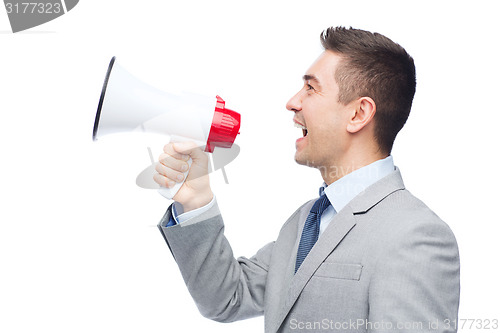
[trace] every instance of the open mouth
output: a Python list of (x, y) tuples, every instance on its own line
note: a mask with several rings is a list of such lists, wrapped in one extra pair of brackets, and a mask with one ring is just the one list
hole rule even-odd
[(303, 137), (307, 136), (308, 131), (306, 127), (306, 126), (303, 125), (295, 121), (294, 122), (294, 126), (298, 128), (302, 129)]

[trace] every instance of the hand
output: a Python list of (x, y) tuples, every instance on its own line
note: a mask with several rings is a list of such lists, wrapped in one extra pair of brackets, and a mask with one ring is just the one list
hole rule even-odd
[(213, 194), (210, 187), (208, 172), (208, 156), (193, 142), (180, 142), (178, 143), (170, 143), (164, 146), (164, 153), (160, 155), (159, 160), (155, 168), (158, 173), (154, 175), (155, 182), (164, 187), (170, 188), (174, 186), (176, 182), (181, 182), (184, 178), (183, 174), (188, 168), (188, 162), (190, 156), (192, 159), (192, 164), (185, 182), (173, 198), (176, 201), (182, 204), (185, 212), (199, 208), (209, 203), (213, 198)]

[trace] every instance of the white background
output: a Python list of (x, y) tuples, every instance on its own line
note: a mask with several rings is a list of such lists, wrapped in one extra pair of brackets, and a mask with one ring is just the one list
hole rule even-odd
[(292, 125), (292, 113), (285, 110), (286, 101), (302, 86), (301, 77), (320, 52), (319, 32), (331, 25), (345, 25), (379, 32), (402, 44), (415, 59), (418, 83), (414, 104), (408, 123), (398, 137), (392, 154), (409, 190), (429, 205), (455, 232), (461, 253), (461, 318), (493, 319), (499, 317), (500, 275), (498, 268), (499, 241), (498, 194), (499, 94), (498, 37), (500, 30), (495, 1), (245, 1), (241, 1), (83, 0), (65, 16), (22, 33), (12, 34), (5, 11), (0, 7), (0, 192), (0, 332), (255, 332), (263, 331), (263, 317), (232, 324), (221, 324), (202, 318), (186, 289), (176, 265), (156, 225), (170, 203), (155, 192), (135, 186), (135, 177), (150, 164), (147, 146), (151, 146), (156, 158), (164, 142), (149, 143), (135, 136), (119, 135), (92, 142), (91, 135), (98, 99), (109, 60), (116, 55), (120, 64), (143, 80), (166, 90), (171, 87), (209, 94), (219, 94), (242, 115), (241, 135), (236, 139), (242, 153), (226, 168), (229, 184), (225, 184), (220, 170), (212, 174), (212, 184), (226, 222), (226, 234), (232, 244), (235, 256), (251, 256), (263, 245), (275, 239), (283, 222), (301, 203), (314, 197), (322, 181), (317, 171), (294, 164), (294, 142), (302, 133)]

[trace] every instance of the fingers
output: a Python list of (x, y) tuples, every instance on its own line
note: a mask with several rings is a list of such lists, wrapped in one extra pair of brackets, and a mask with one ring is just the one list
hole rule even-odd
[(175, 143), (170, 143), (166, 145), (165, 145), (163, 149), (164, 153), (176, 159), (184, 161), (187, 161), (189, 158), (190, 157), (188, 153), (182, 153), (184, 152), (180, 149), (175, 149), (174, 144)]
[(175, 184), (175, 182), (162, 175), (158, 173), (157, 173), (153, 175), (153, 180), (159, 185), (163, 187), (170, 188), (172, 188)]
[[(189, 158), (185, 161), (177, 158), (173, 156), (166, 154), (161, 154), (159, 158), (159, 160), (160, 164), (171, 169), (175, 171), (182, 172), (182, 173), (187, 171), (189, 167), (188, 163), (186, 162)], [(158, 173), (159, 172), (161, 171), (157, 169)]]
[(164, 153), (160, 155), (159, 159), (159, 163), (156, 162), (155, 169), (158, 173), (153, 176), (154, 181), (160, 185), (166, 187), (170, 188), (174, 186), (176, 182), (182, 182), (185, 178), (184, 174), (189, 168), (187, 161), (189, 160), (189, 156), (175, 151), (172, 144), (169, 144), (164, 147)]
[[(203, 176), (208, 176), (208, 156), (195, 142), (179, 142), (175, 143), (170, 143), (164, 146), (164, 153), (159, 156), (159, 163), (155, 164), (155, 169), (158, 173), (153, 178), (155, 182), (164, 187), (171, 188), (177, 183), (182, 183), (188, 175), (187, 180), (190, 184), (190, 190), (202, 191), (209, 186), (208, 178)], [(187, 172), (189, 169), (189, 176)], [(192, 165), (190, 159), (192, 159)]]
[(155, 166), (155, 170), (160, 174), (170, 179), (171, 180), (178, 182), (182, 182), (184, 180), (184, 176), (183, 172), (187, 171), (187, 163), (183, 162), (182, 163), (186, 164), (186, 168), (183, 167), (182, 171), (176, 169), (167, 164), (167, 165), (162, 164), (164, 163), (157, 163)]
[[(196, 143), (192, 142), (178, 142), (172, 144), (172, 148), (175, 153), (181, 155), (185, 156), (190, 157), (195, 161), (200, 160), (204, 160), (207, 158), (205, 153), (203, 151)], [(167, 146), (165, 146), (167, 149), (168, 144)]]

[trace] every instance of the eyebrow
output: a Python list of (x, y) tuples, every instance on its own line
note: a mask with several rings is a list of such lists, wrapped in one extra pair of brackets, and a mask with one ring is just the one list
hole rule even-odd
[(317, 77), (311, 74), (306, 74), (303, 76), (303, 80), (306, 81), (313, 81), (317, 84), (320, 89), (321, 87), (321, 85)]

